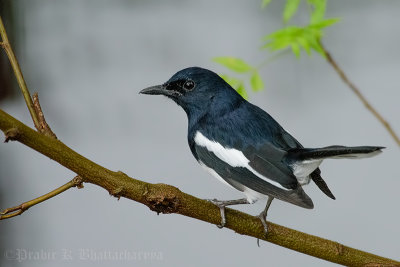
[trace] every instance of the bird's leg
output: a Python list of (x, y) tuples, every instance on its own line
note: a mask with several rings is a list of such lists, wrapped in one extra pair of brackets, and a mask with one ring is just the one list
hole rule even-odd
[(250, 204), (250, 203), (246, 198), (242, 198), (242, 199), (233, 200), (229, 200), (223, 201), (215, 199), (211, 199), (207, 200), (219, 207), (221, 216), (221, 224), (219, 225), (217, 225), (217, 227), (222, 228), (225, 226), (226, 222), (225, 211), (225, 207), (227, 206), (241, 204)]
[(269, 196), (267, 201), (265, 209), (260, 213), (258, 217), (260, 218), (262, 225), (263, 223), (265, 234), (267, 234), (268, 230), (267, 222), (266, 219), (268, 210), (271, 204), (273, 199), (274, 199), (273, 197)]

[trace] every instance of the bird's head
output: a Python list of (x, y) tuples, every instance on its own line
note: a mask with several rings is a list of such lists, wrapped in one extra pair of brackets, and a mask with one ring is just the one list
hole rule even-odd
[(158, 95), (162, 95), (166, 96), (174, 101), (184, 109), (188, 115), (189, 119), (193, 115), (203, 114), (211, 109), (224, 109), (229, 108), (232, 104), (242, 100), (241, 96), (229, 85), (220, 77), (215, 73), (209, 70), (197, 67), (191, 67), (182, 70), (173, 75), (168, 81), (163, 84), (149, 87), (140, 91), (141, 94)]

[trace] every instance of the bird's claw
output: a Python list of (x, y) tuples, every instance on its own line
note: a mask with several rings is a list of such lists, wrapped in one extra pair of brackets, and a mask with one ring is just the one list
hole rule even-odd
[(265, 217), (266, 217), (264, 213), (262, 213), (264, 212), (260, 213), (258, 217), (260, 220), (262, 224), (264, 229), (264, 233), (265, 237), (267, 236), (268, 232), (268, 227), (267, 222)]
[(206, 200), (212, 203), (217, 206), (220, 210), (221, 219), (221, 223), (216, 225), (218, 226), (217, 227), (221, 229), (222, 228), (224, 228), (226, 223), (225, 212), (225, 208), (224, 201), (222, 201), (215, 199), (208, 199)]

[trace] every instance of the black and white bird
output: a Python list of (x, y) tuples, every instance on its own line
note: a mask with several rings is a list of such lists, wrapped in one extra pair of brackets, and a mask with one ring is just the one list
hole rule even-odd
[(234, 89), (215, 73), (209, 70), (197, 67), (191, 67), (179, 71), (163, 84), (144, 89), (139, 93), (153, 95), (163, 95), (171, 99), (184, 109), (188, 118), (188, 142), (192, 153), (201, 166), (222, 182), (244, 193), (246, 197), (241, 199), (225, 201), (211, 200), (220, 208), (221, 216), (221, 228), (225, 225), (225, 206), (239, 204), (251, 204), (262, 198), (268, 198), (266, 206), (259, 216), (266, 232), (268, 231), (266, 220), (267, 212), (272, 200), (276, 198), (307, 209), (312, 209), (314, 205), (311, 199), (304, 191), (302, 186), (307, 184), (312, 180), (329, 198), (336, 199), (321, 176), (319, 166), (324, 159), (331, 158), (361, 158), (370, 157), (380, 153), (383, 147), (373, 146), (360, 146), (356, 147), (334, 146), (319, 148), (305, 148), (293, 137), (287, 132), (265, 111), (243, 99)]

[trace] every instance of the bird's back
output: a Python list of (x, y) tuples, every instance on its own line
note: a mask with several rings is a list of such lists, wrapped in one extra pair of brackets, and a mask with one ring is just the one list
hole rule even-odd
[(293, 148), (302, 148), (301, 144), (280, 126), (268, 113), (256, 106), (244, 100), (235, 106), (228, 112), (216, 115), (212, 112), (207, 114), (189, 129), (189, 137), (198, 130), (205, 132), (210, 138), (217, 140), (223, 140), (226, 146), (233, 148), (240, 149), (247, 146), (251, 146), (258, 148), (269, 142), (278, 148), (286, 151)]

